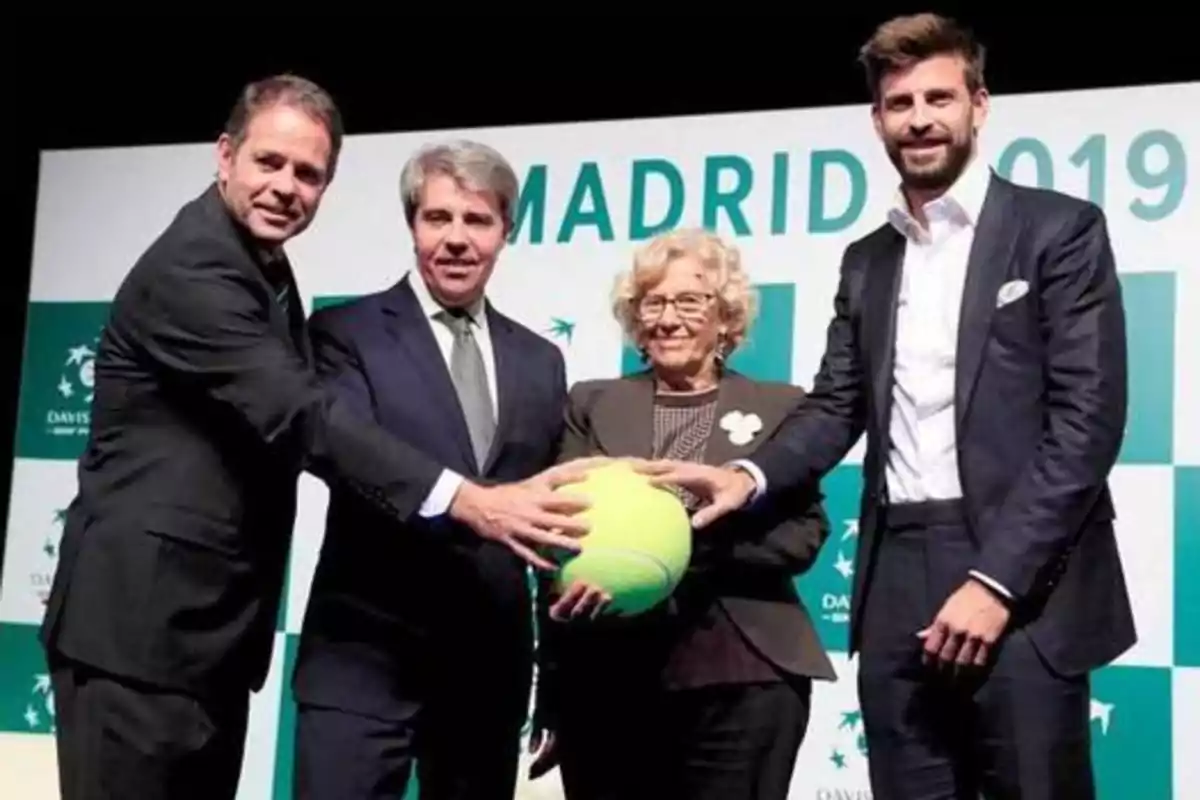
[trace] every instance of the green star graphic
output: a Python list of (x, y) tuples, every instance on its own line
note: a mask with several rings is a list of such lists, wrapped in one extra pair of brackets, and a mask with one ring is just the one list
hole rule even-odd
[(562, 318), (551, 317), (551, 327), (546, 331), (553, 336), (560, 338), (565, 338), (569, 344), (572, 339), (576, 323)]
[(830, 757), (831, 762), (839, 769), (846, 769), (846, 762), (844, 754), (843, 754), (835, 748)]

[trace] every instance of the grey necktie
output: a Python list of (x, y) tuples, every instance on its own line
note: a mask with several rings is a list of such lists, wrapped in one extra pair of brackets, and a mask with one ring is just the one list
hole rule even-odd
[(494, 436), (495, 424), (486, 370), (480, 348), (471, 330), (472, 320), (463, 310), (444, 310), (437, 314), (438, 319), (448, 326), (454, 336), (451, 358), (451, 376), (458, 395), (473, 447), (478, 469), (482, 470)]

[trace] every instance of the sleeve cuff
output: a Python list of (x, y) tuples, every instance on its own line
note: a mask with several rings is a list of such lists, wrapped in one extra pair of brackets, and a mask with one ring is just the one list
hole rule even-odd
[(421, 506), (419, 512), (420, 516), (427, 518), (441, 516), (447, 512), (454, 497), (464, 479), (459, 475), (449, 470), (443, 470)]
[(765, 494), (767, 486), (766, 478), (762, 471), (757, 465), (750, 461), (742, 459), (738, 459), (728, 463), (726, 467), (739, 468), (748, 473), (754, 481), (756, 488), (750, 502), (758, 501)]
[(1009, 590), (997, 581), (990, 577), (976, 570), (970, 570), (969, 575), (987, 586), (1008, 600), (1013, 600), (1014, 596)]

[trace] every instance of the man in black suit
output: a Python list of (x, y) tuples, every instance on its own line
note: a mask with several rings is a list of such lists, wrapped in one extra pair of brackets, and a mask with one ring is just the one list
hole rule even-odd
[[(462, 523), (441, 545), (461, 547), (465, 530), (476, 530), (475, 545), (497, 542), (526, 554), (530, 543), (571, 547), (574, 540), (552, 529), (579, 534), (568, 507), (549, 490), (563, 477), (551, 471), (523, 484), (483, 487), (444, 469), (434, 455), (383, 431), (341, 397), (322, 388), (312, 367), (300, 296), (282, 245), (309, 226), (335, 170), (342, 134), (338, 110), (323, 90), (305, 80), (285, 75), (247, 86), (217, 144), (217, 181), (187, 205), (138, 261), (117, 291), (96, 359), (91, 434), (79, 467), (79, 491), (68, 512), (60, 559), (42, 629), (55, 694), (61, 789), (64, 798), (232, 798), (240, 775), (250, 691), (260, 689), (267, 671), (294, 518), (297, 478), (306, 469), (402, 523), (421, 517)], [(404, 536), (403, 528), (379, 535)]]
[(678, 464), (646, 468), (662, 480), (706, 493), (711, 503), (695, 520), (701, 526), (759, 495), (794, 491), (838, 464), (865, 430), (868, 438), (851, 622), (851, 651), (860, 654), (859, 683), (874, 798), (1016, 797), (1080, 799), (1094, 797), (1089, 740), (1089, 672), (1127, 651), (1137, 637), (1113, 529), (1114, 510), (1107, 479), (1122, 442), (1126, 416), (1126, 344), (1120, 287), (1102, 213), (1095, 205), (1046, 190), (1019, 187), (992, 174), (976, 150), (976, 136), (988, 112), (981, 46), (953, 21), (923, 13), (884, 23), (863, 49), (877, 131), (901, 177), (901, 191), (887, 223), (846, 249), (824, 357), (808, 399), (770, 442), (747, 460), (717, 468)]
[[(295, 791), (304, 800), (334, 800), (401, 797), (410, 778), (414, 759), (423, 798), (511, 798), (514, 792), (521, 728), (526, 720), (532, 667), (532, 601), (524, 563), (511, 552), (446, 522), (415, 519), (400, 524), (355, 493), (336, 486), (331, 493), (325, 537), (302, 630), (294, 683), (298, 705)], [(456, 141), (422, 148), (403, 168), (399, 186), (415, 252), (416, 269), (386, 290), (313, 314), (310, 326), (319, 373), (353, 409), (461, 473), (490, 481), (521, 481), (549, 467), (556, 459), (566, 397), (565, 363), (557, 346), (493, 308), (485, 292), (512, 225), (520, 188), (514, 170), (498, 152), (478, 142)]]

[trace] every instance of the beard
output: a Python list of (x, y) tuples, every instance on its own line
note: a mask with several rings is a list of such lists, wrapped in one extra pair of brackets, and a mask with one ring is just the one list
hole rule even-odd
[(905, 186), (923, 191), (944, 190), (953, 185), (971, 158), (973, 147), (972, 140), (960, 141), (950, 139), (938, 141), (940, 148), (927, 153), (919, 153), (911, 149), (914, 142), (890, 141), (886, 149)]

